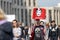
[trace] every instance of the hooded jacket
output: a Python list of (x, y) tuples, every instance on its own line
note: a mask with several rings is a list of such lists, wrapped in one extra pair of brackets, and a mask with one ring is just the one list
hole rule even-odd
[(1, 21), (0, 24), (0, 40), (13, 40), (13, 36), (12, 29), (12, 24), (9, 22), (5, 21)]

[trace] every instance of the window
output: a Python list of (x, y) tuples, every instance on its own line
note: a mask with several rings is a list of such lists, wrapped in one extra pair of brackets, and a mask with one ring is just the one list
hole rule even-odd
[(17, 10), (19, 15), (19, 8)]
[(27, 27), (27, 9), (25, 9), (25, 24)]
[(54, 21), (55, 19), (55, 11), (57, 10), (54, 10)]
[(57, 25), (58, 23), (58, 9), (57, 11)]
[(35, 7), (35, 0), (33, 0), (33, 4)]
[(25, 1), (24, 3), (26, 7), (26, 0)]
[(7, 14), (9, 14), (9, 9), (8, 6), (9, 8), (9, 3), (7, 1)]
[(15, 16), (16, 14), (16, 7), (14, 13), (15, 11)]
[(6, 2), (4, 0), (4, 10), (6, 13), (6, 8), (5, 10), (6, 6)]
[(1, 7), (2, 9), (2, 5), (3, 1), (1, 0)]
[(14, 4), (16, 4), (16, 0), (14, 0)]
[(31, 16), (31, 9), (29, 9), (29, 13), (30, 15), (28, 16)]
[(12, 3), (10, 3), (10, 13), (12, 13), (11, 7), (12, 9), (11, 5), (12, 7)]
[(17, 9), (18, 15), (18, 22), (19, 20), (19, 8)]
[(23, 0), (21, 0), (21, 6), (23, 6)]
[(14, 14), (14, 8), (12, 8), (12, 14)]
[(17, 0), (17, 5), (19, 5), (19, 0)]
[(31, 6), (31, 0), (29, 0), (29, 6)]
[[(60, 18), (60, 10), (59, 10), (59, 18)], [(60, 19), (59, 19), (60, 20)], [(59, 23), (60, 23), (60, 22)]]
[(23, 9), (21, 9), (21, 20), (23, 23)]
[(12, 4), (16, 4), (16, 0), (12, 0)]
[(29, 9), (29, 20), (31, 26), (31, 9)]
[(12, 0), (12, 3), (14, 3), (14, 0)]
[(52, 19), (51, 13), (51, 10), (49, 10), (49, 19), (50, 23)]
[(18, 13), (19, 9), (17, 8), (15, 8), (15, 13), (17, 21), (18, 19)]

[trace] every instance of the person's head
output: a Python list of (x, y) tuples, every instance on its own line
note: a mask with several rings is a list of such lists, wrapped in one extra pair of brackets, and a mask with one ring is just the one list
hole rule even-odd
[(6, 17), (3, 10), (0, 8), (0, 20), (5, 20), (6, 18)]
[(40, 25), (44, 25), (44, 22), (42, 21), (40, 21)]
[(12, 21), (13, 27), (18, 27), (17, 20), (16, 19)]
[(18, 22), (18, 25), (21, 26), (22, 26), (22, 22)]
[(55, 26), (55, 20), (53, 20), (52, 22), (51, 20), (51, 25), (54, 26)]
[(46, 27), (49, 28), (49, 23), (48, 24), (47, 22)]
[(38, 22), (37, 20), (36, 25), (39, 26), (40, 24), (39, 20)]
[(28, 29), (28, 26), (25, 26), (25, 29)]

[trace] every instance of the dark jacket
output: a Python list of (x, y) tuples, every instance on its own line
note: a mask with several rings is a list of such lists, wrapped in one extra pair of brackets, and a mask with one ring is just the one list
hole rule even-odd
[(0, 40), (13, 40), (13, 36), (12, 29), (12, 24), (10, 22), (6, 22), (1, 25), (0, 26)]
[(28, 29), (25, 29), (25, 35), (28, 35)]
[(22, 26), (20, 27), (22, 31), (21, 32), (21, 37), (23, 38), (24, 37), (24, 33), (23, 30), (24, 32), (24, 27)]
[(60, 39), (60, 27), (58, 30), (58, 35)]
[[(39, 26), (35, 26), (33, 30), (32, 29), (33, 32), (31, 34), (32, 38), (31, 36), (30, 40), (40, 40), (40, 39), (43, 40), (44, 39), (44, 26), (40, 25)], [(41, 38), (37, 38), (35, 35), (35, 30), (37, 33), (36, 28), (39, 28), (40, 29), (39, 32), (40, 30), (39, 34), (40, 36), (42, 33), (43, 39), (42, 38), (41, 36)], [(41, 31), (41, 34), (40, 33)]]
[[(53, 37), (58, 37), (58, 27), (57, 26), (53, 27), (51, 26), (49, 29), (49, 31), (48, 38)], [(53, 31), (53, 29), (54, 29), (54, 30)]]

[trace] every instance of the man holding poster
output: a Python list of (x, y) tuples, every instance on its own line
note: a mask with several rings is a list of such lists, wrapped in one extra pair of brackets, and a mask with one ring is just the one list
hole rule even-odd
[(45, 19), (46, 17), (46, 9), (42, 8), (35, 8), (34, 7), (33, 12), (32, 18), (35, 19)]
[[(33, 10), (33, 14), (32, 18), (38, 22), (35, 23), (37, 23), (34, 27), (33, 31), (32, 29), (33, 33), (32, 31), (31, 36), (32, 36), (30, 40), (45, 40), (44, 37), (45, 33), (44, 22), (39, 20), (41, 19), (45, 19), (46, 17), (46, 10), (43, 8), (34, 8)], [(39, 23), (39, 21), (40, 21), (40, 22)]]

